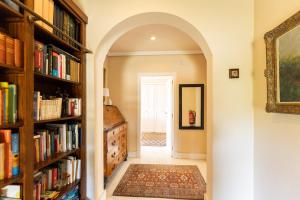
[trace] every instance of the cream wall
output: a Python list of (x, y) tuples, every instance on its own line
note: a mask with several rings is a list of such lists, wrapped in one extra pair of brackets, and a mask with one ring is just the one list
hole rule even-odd
[(300, 182), (300, 158), (299, 154), (300, 150), (300, 115), (294, 115), (267, 113), (265, 112), (266, 98), (266, 80), (264, 76), (264, 70), (266, 67), (265, 45), (263, 37), (265, 33), (273, 29), (295, 13), (300, 10), (300, 0), (255, 0), (255, 22), (254, 55), (254, 86), (255, 130), (254, 144), (255, 172), (254, 186), (255, 194), (255, 200), (298, 200), (300, 196), (300, 192), (299, 188)]
[(152, 73), (174, 73), (175, 77), (175, 89), (174, 93), (175, 107), (174, 113), (175, 119), (174, 151), (178, 153), (206, 154), (206, 131), (196, 130), (178, 130), (179, 125), (178, 124), (179, 84), (196, 83), (206, 83), (206, 63), (204, 55), (164, 55), (162, 56), (133, 56), (111, 57), (107, 57), (108, 79), (108, 86), (110, 90), (110, 96), (114, 105), (118, 106), (118, 107), (128, 122), (128, 148), (129, 152), (134, 152), (138, 151), (137, 143), (138, 119), (138, 76), (142, 74)]
[[(198, 42), (206, 45), (203, 50), (212, 57), (208, 60), (209, 68), (210, 93), (213, 98), (211, 102), (212, 112), (212, 120), (207, 123), (212, 123), (213, 127), (210, 134), (213, 142), (208, 149), (212, 149), (211, 160), (209, 176), (209, 192), (214, 200), (251, 200), (253, 196), (252, 188), (253, 162), (253, 122), (252, 81), (252, 48), (253, 26), (253, 0), (191, 0), (187, 1), (177, 0), (154, 0), (150, 1), (142, 0), (77, 0), (89, 17), (89, 23), (87, 32), (88, 47), (95, 52), (100, 51), (97, 47), (109, 38), (105, 36), (116, 26), (122, 30), (126, 29), (119, 24), (129, 18), (143, 13), (158, 12), (172, 15), (174, 20), (177, 17), (185, 21), (181, 23), (177, 20), (178, 24), (184, 24), (180, 29), (184, 31), (194, 29), (186, 34), (197, 36)], [(103, 63), (96, 63), (94, 54), (87, 57), (88, 70), (87, 74), (88, 88), (87, 94), (88, 102), (88, 149), (87, 153), (88, 161), (88, 194), (91, 199), (100, 199), (100, 195), (103, 191), (102, 185), (98, 183), (103, 181), (101, 174), (94, 174), (96, 165), (98, 171), (103, 170), (101, 152), (93, 159), (97, 149), (102, 149), (101, 143), (94, 146), (101, 137), (101, 133), (95, 132), (94, 126), (101, 126), (101, 120), (95, 121), (95, 105), (101, 102), (94, 101), (96, 88), (102, 89), (102, 80), (94, 81), (95, 73)], [(228, 68), (239, 67), (242, 78), (235, 80), (228, 79)], [(201, 36), (197, 35), (199, 30)]]

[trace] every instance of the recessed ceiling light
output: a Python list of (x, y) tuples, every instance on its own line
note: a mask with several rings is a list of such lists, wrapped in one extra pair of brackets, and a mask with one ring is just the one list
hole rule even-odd
[(151, 36), (150, 39), (150, 40), (155, 41), (156, 39), (156, 37), (155, 36)]

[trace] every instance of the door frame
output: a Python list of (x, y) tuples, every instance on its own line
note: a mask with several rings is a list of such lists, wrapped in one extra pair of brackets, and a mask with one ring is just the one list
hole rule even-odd
[(137, 148), (136, 157), (139, 158), (141, 157), (141, 142), (140, 144), (141, 138), (141, 98), (140, 100), (141, 92), (141, 78), (144, 77), (163, 76), (167, 76), (172, 78), (172, 88), (171, 93), (172, 91), (171, 98), (171, 104), (172, 102), (171, 108), (172, 112), (171, 125), (171, 156), (174, 157), (174, 153), (175, 149), (174, 147), (175, 139), (175, 112), (175, 88), (176, 78), (176, 74), (177, 73), (173, 72), (166, 73), (168, 72), (164, 73), (138, 73), (138, 78), (137, 76), (138, 82), (138, 86), (137, 105), (137, 122), (138, 120), (137, 127)]

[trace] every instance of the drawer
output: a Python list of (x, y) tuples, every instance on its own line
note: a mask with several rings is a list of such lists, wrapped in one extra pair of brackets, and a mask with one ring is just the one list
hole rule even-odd
[(119, 129), (116, 128), (112, 130), (107, 133), (107, 139), (108, 141), (114, 138), (114, 137), (118, 137), (119, 133)]
[(118, 156), (118, 158), (116, 158), (115, 163), (116, 164), (118, 165), (123, 162), (126, 156), (126, 152), (124, 151), (122, 152), (120, 152)]
[(119, 152), (118, 147), (114, 147), (112, 150), (107, 153), (107, 164), (113, 163), (113, 162), (118, 156)]
[(127, 137), (126, 135), (126, 131), (121, 131), (119, 134), (120, 141), (121, 140), (127, 140), (126, 136)]
[(107, 152), (111, 152), (113, 149), (118, 147), (119, 145), (119, 138), (117, 137), (113, 137), (115, 138), (111, 138), (108, 142), (107, 140)]
[(125, 151), (127, 148), (127, 144), (126, 140), (124, 140), (120, 142), (119, 147), (120, 152), (121, 151)]

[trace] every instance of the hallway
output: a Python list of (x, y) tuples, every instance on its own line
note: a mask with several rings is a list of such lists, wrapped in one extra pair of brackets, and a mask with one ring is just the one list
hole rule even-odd
[(186, 165), (196, 165), (199, 169), (202, 175), (206, 182), (206, 161), (204, 160), (197, 160), (177, 159), (171, 158), (170, 154), (171, 153), (167, 151), (166, 147), (147, 147), (143, 146), (141, 150), (141, 158), (128, 158), (128, 161), (123, 163), (115, 172), (109, 180), (106, 190), (107, 194), (107, 199), (110, 200), (129, 200), (150, 199), (157, 200), (161, 198), (151, 198), (129, 197), (117, 197), (111, 195), (114, 191), (119, 182), (123, 176), (130, 164), (163, 164)]

